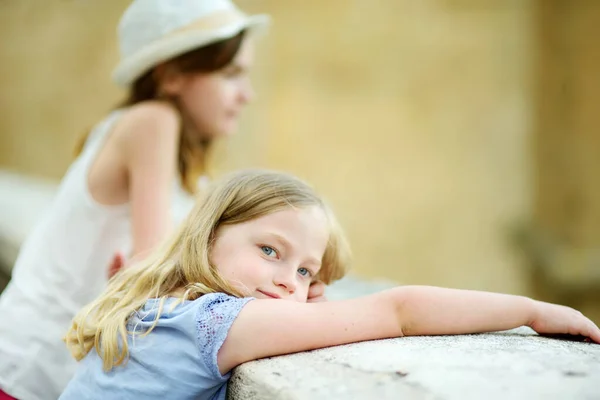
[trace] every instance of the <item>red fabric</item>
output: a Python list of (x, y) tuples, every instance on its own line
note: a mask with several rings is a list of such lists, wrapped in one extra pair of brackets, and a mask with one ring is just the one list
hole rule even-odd
[(0, 400), (19, 400), (7, 394), (3, 391), (0, 388)]

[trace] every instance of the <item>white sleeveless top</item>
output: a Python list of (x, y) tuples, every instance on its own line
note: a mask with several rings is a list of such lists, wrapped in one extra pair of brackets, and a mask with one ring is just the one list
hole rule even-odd
[[(129, 204), (114, 206), (101, 205), (92, 198), (87, 185), (88, 172), (112, 127), (122, 114), (122, 110), (116, 110), (93, 129), (82, 153), (69, 168), (60, 185), (54, 202), (24, 243), (12, 272), (12, 279), (0, 298), (0, 389), (21, 400), (55, 400), (74, 374), (76, 362), (70, 355), (62, 339), (70, 326), (71, 320), (80, 309), (99, 295), (107, 284), (108, 267), (116, 252), (129, 253), (132, 245)], [(172, 213), (176, 224), (185, 217), (193, 205), (193, 198), (177, 183), (174, 188)]]

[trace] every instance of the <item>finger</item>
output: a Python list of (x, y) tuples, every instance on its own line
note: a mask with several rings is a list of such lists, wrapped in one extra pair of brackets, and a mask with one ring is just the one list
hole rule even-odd
[(600, 330), (594, 323), (590, 321), (590, 328), (589, 332), (587, 336), (593, 341), (599, 344), (600, 344)]
[(123, 254), (122, 253), (118, 253), (115, 255), (115, 259), (118, 260), (119, 264), (122, 265), (124, 264), (125, 258)]
[(308, 299), (324, 296), (326, 286), (323, 282), (319, 281), (315, 281), (310, 285), (308, 295)]
[(113, 258), (109, 267), (108, 272), (109, 279), (112, 278), (115, 274), (121, 270), (124, 264), (124, 257), (121, 253), (117, 253)]
[(318, 296), (313, 298), (309, 298), (307, 301), (308, 303), (312, 303), (325, 302), (327, 301), (327, 299), (325, 295), (321, 296)]
[(119, 261), (122, 257), (123, 256), (119, 253), (115, 253), (111, 261), (111, 265), (113, 265)]
[(108, 277), (109, 279), (113, 277), (118, 271), (119, 273), (120, 268), (117, 267), (116, 268), (114, 264), (112, 265), (111, 265), (108, 271)]

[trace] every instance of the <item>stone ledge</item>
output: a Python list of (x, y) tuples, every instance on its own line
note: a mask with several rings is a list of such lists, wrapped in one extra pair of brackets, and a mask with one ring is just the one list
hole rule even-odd
[(509, 331), (475, 335), (400, 338), (359, 343), (255, 361), (242, 365), (235, 370), (229, 385), (229, 399), (259, 400), (266, 399), (300, 400), (339, 399), (484, 399), (488, 400), (499, 399), (600, 399), (600, 345), (540, 337), (527, 327)]

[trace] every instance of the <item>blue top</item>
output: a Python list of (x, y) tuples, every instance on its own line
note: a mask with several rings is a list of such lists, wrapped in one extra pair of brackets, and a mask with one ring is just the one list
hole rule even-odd
[[(237, 298), (222, 293), (206, 294), (193, 301), (185, 301), (173, 308), (173, 304), (178, 299), (170, 298), (165, 301), (163, 310), (154, 329), (147, 335), (128, 336), (129, 358), (126, 364), (117, 366), (107, 373), (103, 371), (102, 361), (94, 349), (81, 361), (75, 374), (61, 396), (60, 400), (146, 399), (150, 400), (181, 399), (204, 399), (225, 400), (226, 385), (231, 373), (221, 376), (217, 363), (217, 354), (224, 341), (233, 322), (243, 307), (251, 298)], [(158, 299), (149, 299), (143, 308), (132, 316), (128, 323), (128, 330), (142, 333), (153, 324), (158, 311)]]

